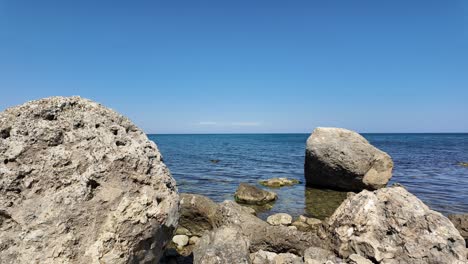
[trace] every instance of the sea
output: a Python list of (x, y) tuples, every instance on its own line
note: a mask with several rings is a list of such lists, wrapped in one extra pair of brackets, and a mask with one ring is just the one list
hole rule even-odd
[[(331, 214), (346, 197), (346, 193), (331, 190), (310, 188), (305, 187), (304, 170), (304, 161), (306, 140), (311, 134), (168, 134), (152, 135), (148, 137), (156, 143), (177, 184), (179, 192), (205, 195), (217, 202), (228, 200), (235, 200), (233, 196), (239, 184), (243, 182), (276, 192), (279, 200), (266, 206), (255, 208), (262, 219), (269, 215), (280, 212), (287, 213), (295, 217), (302, 215), (323, 219)], [(362, 134), (370, 143), (389, 154), (394, 162), (393, 176), (389, 184), (399, 183), (433, 209), (446, 215), (453, 213), (468, 213), (468, 167), (462, 166), (461, 162), (468, 162), (468, 134)], [(278, 188), (269, 188), (258, 185), (261, 180), (276, 177), (285, 177), (300, 180), (300, 184), (294, 186)]]

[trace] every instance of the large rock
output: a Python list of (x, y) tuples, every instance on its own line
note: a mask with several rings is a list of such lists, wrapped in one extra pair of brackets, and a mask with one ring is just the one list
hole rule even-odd
[(189, 235), (193, 235), (200, 236), (207, 230), (211, 230), (213, 227), (213, 218), (218, 206), (216, 203), (207, 197), (201, 195), (193, 194), (182, 193), (180, 196), (180, 213), (179, 226), (184, 228), (188, 230)]
[(249, 204), (259, 205), (263, 205), (273, 201), (277, 199), (277, 194), (273, 192), (263, 190), (252, 185), (247, 184), (245, 183), (241, 183), (236, 191), (235, 196), (236, 201), (240, 203)]
[(401, 187), (391, 187), (372, 192), (365, 190), (345, 200), (328, 221), (332, 246), (342, 258), (347, 258), (354, 253), (378, 263), (460, 263), (466, 259), (465, 242), (453, 225), (448, 219), (439, 213), (431, 210), (417, 198)]
[(364, 189), (373, 190), (384, 187), (392, 176), (393, 163), (389, 155), (373, 146), (363, 137), (357, 133), (352, 131), (340, 128), (316, 128), (307, 141), (305, 161), (305, 176), (307, 185), (335, 189), (355, 191), (359, 191)]
[(94, 102), (77, 97), (54, 97), (30, 102), (5, 110), (0, 117), (0, 263), (154, 263), (158, 260), (165, 245), (170, 241), (178, 219), (178, 196), (175, 183), (164, 163), (155, 144), (127, 118)]
[(448, 216), (448, 217), (457, 229), (463, 238), (467, 241), (468, 241), (468, 214), (452, 214)]
[(199, 243), (194, 250), (194, 264), (220, 264), (231, 263), (246, 264), (250, 263), (249, 250), (250, 244), (249, 239), (241, 234), (238, 229), (231, 227), (222, 227), (206, 234), (200, 239)]

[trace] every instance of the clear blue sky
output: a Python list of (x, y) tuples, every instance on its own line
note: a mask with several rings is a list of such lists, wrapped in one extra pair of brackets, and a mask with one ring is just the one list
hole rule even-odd
[(468, 0), (375, 1), (343, 0), (311, 1), (192, 1), (136, 1), (0, 0), (0, 110), (25, 101), (55, 95), (78, 95), (98, 101), (128, 116), (148, 133), (263, 132), (310, 132), (315, 126), (339, 126), (366, 132), (468, 132)]

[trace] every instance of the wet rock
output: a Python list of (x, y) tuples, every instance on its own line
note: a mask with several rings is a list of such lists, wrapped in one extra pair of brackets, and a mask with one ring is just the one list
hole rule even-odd
[(260, 184), (264, 186), (269, 187), (276, 188), (286, 186), (290, 186), (301, 183), (300, 182), (300, 181), (296, 179), (280, 178), (271, 178), (273, 179), (263, 180), (259, 181)]
[(201, 195), (182, 193), (180, 196), (180, 212), (179, 229), (183, 228), (187, 230), (189, 234), (186, 235), (193, 235), (200, 236), (207, 230), (211, 230), (213, 227), (213, 217), (216, 211), (218, 205), (207, 197)]
[(468, 162), (459, 162), (458, 165), (464, 167), (468, 167)]
[(352, 131), (340, 128), (316, 128), (307, 141), (305, 163), (305, 176), (307, 186), (315, 186), (336, 189), (354, 191), (359, 191), (364, 189), (373, 190), (385, 187), (392, 175), (393, 162), (389, 155), (373, 146), (363, 137), (357, 133)]
[(0, 114), (0, 238), (0, 258), (2, 263), (152, 263), (157, 262), (166, 244), (170, 242), (178, 220), (178, 196), (175, 183), (164, 163), (155, 144), (127, 118), (97, 103), (77, 97), (52, 97), (9, 108)]
[(201, 237), (199, 244), (194, 249), (194, 263), (207, 264), (216, 264), (235, 263), (244, 264), (250, 263), (249, 250), (250, 243), (248, 238), (243, 235), (237, 228), (229, 227), (224, 227), (217, 229), (210, 232)]
[(347, 197), (347, 192), (342, 192), (333, 190), (325, 189), (309, 188), (305, 188), (305, 209), (306, 213), (312, 217), (317, 218), (322, 220), (326, 218), (331, 216), (334, 212), (341, 204)]
[(221, 161), (217, 159), (213, 159), (209, 161), (215, 164), (219, 163)]
[(279, 213), (272, 215), (268, 216), (267, 221), (270, 225), (276, 225), (274, 226), (280, 225), (284, 225), (286, 226), (291, 224), (292, 222), (292, 218), (290, 215), (283, 213)]
[(329, 236), (332, 240), (332, 247), (338, 252), (340, 257), (347, 258), (354, 253), (379, 263), (460, 263), (466, 259), (465, 245), (464, 241), (449, 219), (437, 212), (431, 210), (417, 198), (401, 187), (391, 187), (372, 192), (363, 191), (347, 199), (343, 203), (330, 218), (328, 222), (330, 232)]
[(172, 240), (178, 247), (183, 247), (187, 245), (188, 245), (189, 239), (189, 237), (185, 235), (175, 235)]
[(241, 183), (236, 191), (235, 196), (236, 201), (240, 203), (248, 204), (263, 205), (267, 203), (271, 202), (277, 199), (277, 194), (273, 192), (263, 190), (252, 185), (250, 185), (245, 183)]
[(464, 241), (468, 241), (468, 214), (452, 214), (448, 216), (448, 217), (455, 227), (459, 232), (461, 236), (466, 240)]

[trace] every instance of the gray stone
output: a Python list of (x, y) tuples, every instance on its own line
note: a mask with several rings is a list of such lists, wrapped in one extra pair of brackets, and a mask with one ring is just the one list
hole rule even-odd
[(201, 236), (204, 232), (213, 228), (213, 217), (216, 211), (218, 205), (207, 197), (201, 195), (193, 194), (182, 193), (180, 196), (180, 213), (179, 228), (183, 228), (187, 229), (190, 235), (194, 235)]
[(329, 236), (332, 240), (332, 247), (338, 252), (340, 257), (347, 258), (354, 253), (381, 263), (458, 263), (466, 259), (465, 242), (448, 218), (439, 213), (431, 210), (416, 197), (401, 187), (390, 187), (381, 189), (373, 192), (365, 190), (347, 199), (343, 203), (330, 218), (328, 222), (330, 232)]
[(247, 184), (245, 183), (241, 183), (236, 191), (235, 196), (236, 201), (239, 203), (249, 204), (262, 205), (273, 201), (277, 199), (277, 194), (273, 192), (263, 190), (252, 185)]
[(365, 258), (361, 256), (356, 254), (353, 254), (349, 256), (349, 263), (352, 264), (373, 264), (373, 262), (368, 259)]
[(328, 261), (333, 261), (337, 258), (336, 257), (333, 252), (321, 248), (315, 247), (311, 247), (307, 249), (306, 249), (304, 253), (304, 260), (305, 264), (323, 264), (327, 262)]
[(210, 232), (201, 237), (199, 244), (194, 249), (194, 263), (207, 264), (216, 264), (235, 263), (244, 264), (250, 263), (249, 250), (250, 243), (248, 238), (242, 235), (237, 228), (229, 227), (224, 227), (217, 229)]
[(359, 191), (364, 189), (373, 190), (385, 187), (392, 175), (393, 162), (389, 155), (373, 146), (363, 137), (357, 133), (352, 131), (340, 128), (316, 128), (307, 141), (305, 163), (305, 176), (307, 186), (314, 186), (353, 191)]
[(457, 229), (462, 237), (467, 241), (468, 241), (468, 214), (452, 214), (448, 216), (448, 217)]
[(275, 257), (279, 254), (272, 252), (261, 250), (258, 251), (251, 254), (250, 255), (250, 259), (252, 264), (275, 264)]
[(274, 263), (277, 264), (302, 264), (305, 262), (303, 262), (302, 258), (294, 254), (288, 253), (279, 253), (274, 259)]
[(199, 243), (200, 239), (200, 237), (196, 236), (192, 236), (191, 238), (190, 236), (189, 243), (191, 245), (195, 245)]
[(292, 217), (289, 215), (285, 213), (276, 213), (278, 214), (274, 214), (267, 217), (267, 223), (269, 223), (271, 225), (290, 225), (292, 222)]
[(183, 247), (187, 245), (188, 245), (189, 241), (189, 237), (185, 235), (175, 235), (172, 240), (178, 247)]
[(52, 97), (31, 102), (5, 110), (0, 116), (0, 262), (5, 263), (154, 263), (158, 261), (166, 244), (170, 241), (178, 220), (178, 196), (175, 182), (167, 169), (155, 144), (127, 118), (97, 103), (77, 97)]
[(296, 179), (280, 178), (270, 178), (272, 179), (258, 181), (260, 184), (264, 186), (273, 188), (277, 188), (285, 186), (290, 186), (295, 185), (300, 183), (300, 181)]

